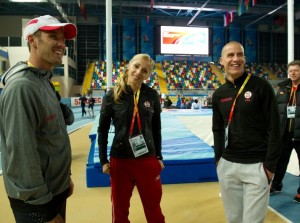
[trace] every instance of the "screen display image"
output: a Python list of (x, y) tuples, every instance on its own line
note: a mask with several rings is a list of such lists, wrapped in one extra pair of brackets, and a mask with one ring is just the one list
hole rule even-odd
[(192, 55), (209, 55), (209, 28), (195, 27), (189, 27), (167, 26), (161, 26), (160, 35), (161, 33), (161, 54), (171, 54)]

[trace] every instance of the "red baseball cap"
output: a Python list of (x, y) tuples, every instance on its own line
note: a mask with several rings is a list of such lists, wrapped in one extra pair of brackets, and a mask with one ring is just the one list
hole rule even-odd
[(25, 27), (23, 35), (26, 43), (28, 40), (28, 36), (32, 35), (33, 34), (37, 31), (39, 30), (44, 31), (51, 31), (56, 30), (62, 27), (64, 27), (64, 35), (66, 40), (70, 40), (76, 37), (77, 33), (77, 28), (74, 24), (70, 23), (62, 23), (57, 19), (56, 18), (49, 15), (45, 15), (33, 19), (28, 22)]

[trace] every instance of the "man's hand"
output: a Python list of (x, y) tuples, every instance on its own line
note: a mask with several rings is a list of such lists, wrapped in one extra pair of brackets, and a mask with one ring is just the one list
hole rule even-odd
[(270, 170), (265, 169), (267, 173), (269, 181), (272, 181), (274, 175), (275, 174), (269, 171)]
[(73, 194), (74, 190), (74, 184), (71, 178), (70, 179), (69, 193), (68, 196), (69, 197)]
[(47, 223), (65, 223), (65, 222), (61, 215), (59, 214), (57, 214), (55, 218), (50, 221), (46, 222)]

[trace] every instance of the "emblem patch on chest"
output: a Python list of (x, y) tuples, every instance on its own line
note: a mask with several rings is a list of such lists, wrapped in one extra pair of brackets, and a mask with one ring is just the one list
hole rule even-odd
[(252, 99), (252, 93), (250, 91), (246, 91), (244, 94), (245, 102), (250, 102)]
[(151, 105), (149, 101), (145, 101), (144, 104), (145, 107), (149, 108)]

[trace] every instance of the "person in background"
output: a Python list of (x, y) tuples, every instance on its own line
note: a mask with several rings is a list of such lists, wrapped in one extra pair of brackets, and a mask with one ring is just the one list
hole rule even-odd
[(180, 109), (181, 105), (181, 95), (179, 94), (177, 95), (176, 108)]
[(160, 102), (162, 109), (164, 106), (164, 100), (166, 96), (164, 95), (166, 94), (159, 93), (160, 95)]
[(203, 98), (202, 108), (207, 108), (207, 98), (205, 95)]
[(185, 102), (185, 98), (181, 98), (181, 102), (180, 109), (185, 109), (186, 107)]
[(88, 100), (88, 104), (89, 102), (88, 106), (88, 110), (89, 116), (91, 116), (90, 109), (92, 113), (92, 117), (94, 117), (94, 108), (95, 100), (92, 95), (91, 93), (90, 96)]
[(77, 27), (71, 23), (62, 23), (52, 16), (46, 15), (31, 19), (24, 28), (23, 35), (28, 46), (30, 54), (28, 61), (19, 62), (8, 70), (3, 76), (2, 82), (4, 87), (0, 97), (0, 119), (1, 151), (3, 170), (3, 178), (6, 191), (16, 223), (32, 223), (39, 222), (64, 223), (66, 214), (66, 200), (73, 192), (74, 185), (71, 179), (71, 148), (69, 138), (60, 104), (55, 92), (50, 83), (53, 67), (62, 63), (62, 59), (66, 48), (65, 41), (73, 39), (77, 34)]
[(164, 108), (170, 108), (172, 106), (172, 102), (170, 98), (168, 97), (170, 96), (166, 96), (166, 98), (164, 100)]
[(206, 104), (207, 108), (212, 108), (212, 97), (211, 93), (209, 93), (206, 99)]
[(198, 103), (200, 107), (201, 109), (202, 107), (202, 99), (203, 101), (202, 97), (199, 97), (198, 99)]
[[(165, 219), (160, 206), (162, 195), (162, 189), (160, 173), (164, 167), (161, 149), (161, 112), (160, 97), (158, 92), (146, 85), (143, 81), (149, 78), (155, 62), (146, 54), (136, 54), (130, 61), (123, 74), (119, 79), (115, 87), (108, 91), (103, 101), (100, 114), (98, 133), (98, 142), (100, 154), (100, 162), (102, 166), (103, 173), (110, 174), (113, 223), (128, 223), (129, 207), (133, 189), (136, 185), (143, 205), (146, 218), (148, 223), (164, 223)], [(115, 133), (110, 152), (110, 161), (108, 160), (107, 149), (108, 134), (110, 127), (112, 119), (115, 129)]]
[(79, 99), (81, 103), (82, 112), (82, 116), (83, 118), (85, 114), (86, 116), (86, 110), (85, 109), (87, 98), (86, 99), (85, 94), (83, 94)]
[[(300, 82), (300, 60), (296, 60), (288, 63), (288, 74), (289, 78), (278, 84), (279, 88), (277, 92), (277, 100), (280, 116), (281, 128), (280, 126), (281, 134), (281, 141), (282, 149), (280, 158), (278, 164), (276, 168), (275, 173), (270, 190), (270, 194), (281, 193), (283, 186), (282, 182), (285, 175), (292, 151), (294, 148), (296, 152), (298, 159), (298, 163), (300, 163), (300, 123), (300, 102), (300, 88), (298, 89)], [(294, 198), (294, 202), (300, 203), (300, 183), (298, 186), (297, 194)]]
[(275, 94), (271, 85), (264, 79), (254, 76), (245, 72), (245, 66), (246, 60), (243, 46), (239, 43), (234, 41), (228, 43), (223, 47), (220, 59), (220, 63), (224, 68), (226, 79), (226, 83), (221, 86), (213, 93), (212, 100), (213, 121), (212, 132), (213, 130), (215, 159), (217, 166), (217, 171), (226, 218), (228, 223), (241, 222), (250, 222), (263, 223), (267, 211), (269, 200), (269, 191), (270, 185), (280, 154), (280, 135), (279, 114)]
[(190, 97), (191, 98), (186, 98), (185, 101), (185, 108), (187, 109), (191, 109), (192, 103), (192, 98)]
[(198, 98), (197, 100), (196, 98), (192, 104), (191, 109), (196, 109), (196, 110), (200, 108), (200, 106), (198, 102)]

